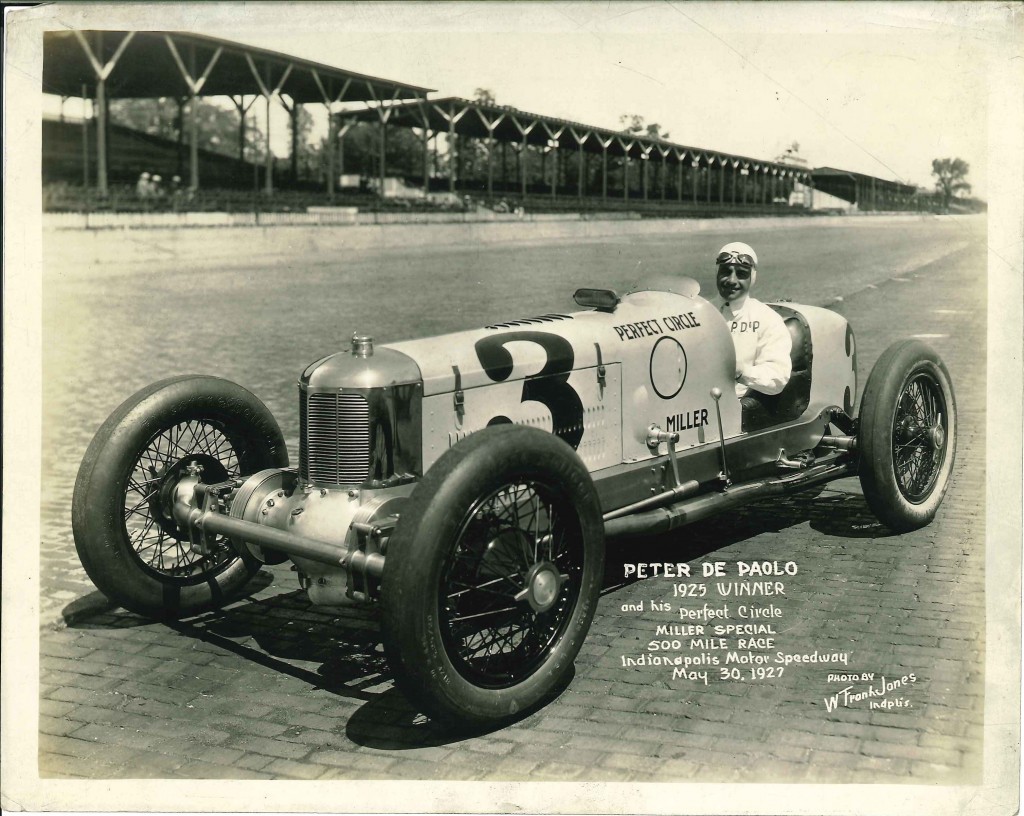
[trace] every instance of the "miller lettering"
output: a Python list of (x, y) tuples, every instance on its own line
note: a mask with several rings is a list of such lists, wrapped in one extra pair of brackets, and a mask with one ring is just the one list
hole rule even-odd
[(708, 425), (708, 409), (702, 408), (671, 416), (666, 417), (666, 430), (669, 432), (678, 432), (701, 427)]

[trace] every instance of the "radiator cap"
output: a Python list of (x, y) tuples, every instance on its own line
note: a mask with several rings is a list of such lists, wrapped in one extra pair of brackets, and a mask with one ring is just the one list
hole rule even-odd
[(352, 338), (352, 354), (358, 357), (367, 358), (373, 355), (373, 337), (366, 335), (361, 335), (357, 333), (353, 333)]

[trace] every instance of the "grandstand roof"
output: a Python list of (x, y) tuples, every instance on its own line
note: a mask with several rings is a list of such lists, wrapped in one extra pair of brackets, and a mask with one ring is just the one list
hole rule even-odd
[[(782, 163), (681, 144), (662, 139), (603, 128), (550, 116), (527, 112), (508, 106), (492, 105), (457, 97), (442, 98), (392, 105), (388, 110), (388, 123), (406, 127), (423, 127), (424, 119), (431, 130), (443, 132), (448, 130), (450, 121), (458, 116), (453, 127), (456, 133), (476, 138), (487, 138), (492, 125), (494, 138), (500, 141), (526, 142), (535, 145), (545, 145), (554, 140), (561, 149), (578, 149), (580, 139), (584, 139), (583, 151), (601, 153), (604, 144), (610, 153), (638, 158), (647, 152), (653, 159), (660, 159), (663, 153), (677, 160), (687, 156), (708, 161), (730, 162), (742, 167), (774, 168), (792, 175), (807, 175), (807, 170)], [(379, 118), (376, 111), (341, 112), (340, 117), (376, 122)]]
[(917, 189), (914, 185), (880, 178), (852, 171), (828, 167), (817, 167), (812, 170), (812, 176), (819, 187), (833, 179), (850, 181), (869, 185), (873, 183), (878, 187), (882, 187), (887, 190), (902, 194), (911, 194)]
[[(431, 89), (362, 74), (247, 45), (193, 33), (145, 31), (52, 31), (44, 33), (43, 92), (71, 97), (94, 94), (99, 72), (110, 66), (105, 85), (108, 98), (186, 97), (192, 93), (186, 72), (200, 96), (253, 95), (277, 89), (299, 103), (332, 101), (339, 102), (410, 99), (425, 96)], [(253, 67), (260, 73), (259, 79), (254, 75)]]

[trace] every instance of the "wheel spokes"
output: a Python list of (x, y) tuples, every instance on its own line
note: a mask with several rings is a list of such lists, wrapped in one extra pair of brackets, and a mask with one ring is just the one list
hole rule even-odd
[(217, 538), (210, 553), (206, 554), (192, 548), (190, 541), (180, 532), (160, 498), (167, 487), (166, 481), (179, 475), (184, 462), (200, 457), (219, 480), (226, 473), (228, 478), (238, 477), (240, 470), (239, 453), (218, 424), (212, 421), (192, 419), (160, 430), (140, 452), (126, 482), (122, 507), (129, 547), (144, 566), (159, 573), (166, 578), (193, 579), (223, 566), (235, 557), (229, 542), (223, 537)]
[[(543, 656), (567, 621), (579, 583), (573, 580), (581, 565), (573, 562), (566, 532), (571, 523), (559, 519), (570, 511), (557, 505), (550, 491), (528, 481), (506, 486), (482, 500), (471, 513), (458, 538), (442, 577), (441, 594), (442, 630), (458, 669), (486, 684), (505, 685), (528, 673)], [(530, 599), (537, 594), (543, 597), (546, 607)]]
[(936, 381), (922, 373), (907, 384), (898, 401), (893, 423), (892, 451), (894, 472), (899, 490), (910, 501), (919, 501), (928, 495), (937, 479), (946, 444), (946, 429), (944, 423), (945, 403)]

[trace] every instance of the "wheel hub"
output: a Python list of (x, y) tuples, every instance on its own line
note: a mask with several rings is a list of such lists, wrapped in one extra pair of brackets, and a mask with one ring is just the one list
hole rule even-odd
[(906, 417), (899, 423), (898, 444), (904, 444), (910, 441), (920, 433), (921, 428), (918, 422), (912, 417)]
[(208, 454), (195, 453), (178, 460), (161, 472), (157, 471), (153, 475), (161, 480), (159, 489), (154, 494), (150, 502), (151, 513), (154, 519), (164, 532), (177, 538), (181, 536), (173, 514), (174, 496), (177, 485), (184, 476), (192, 474), (198, 475), (201, 481), (207, 484), (214, 484), (229, 479), (229, 473), (221, 462)]
[(560, 574), (555, 566), (549, 562), (541, 562), (530, 568), (525, 577), (525, 587), (514, 597), (518, 601), (526, 601), (534, 611), (539, 613), (546, 612), (554, 606), (560, 596), (562, 586), (569, 576)]
[(940, 450), (944, 447), (945, 441), (945, 431), (941, 424), (936, 423), (934, 427), (930, 429), (929, 436), (933, 449)]

